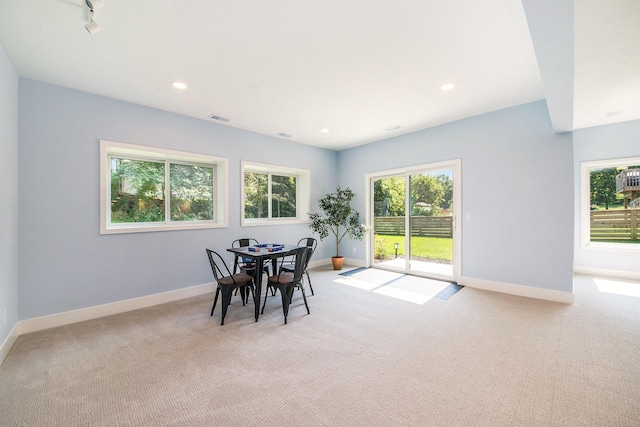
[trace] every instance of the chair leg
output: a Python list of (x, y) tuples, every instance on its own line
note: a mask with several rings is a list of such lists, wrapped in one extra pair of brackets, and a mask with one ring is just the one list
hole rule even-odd
[(264, 300), (261, 312), (261, 314), (264, 314), (264, 310), (266, 305), (267, 299), (269, 292), (269, 286), (267, 283), (266, 287)]
[(248, 304), (249, 299), (249, 295), (250, 293), (255, 305), (255, 292), (253, 283), (251, 283), (245, 286), (248, 288), (245, 290), (246, 294), (246, 300)]
[(300, 287), (303, 297), (304, 302), (307, 312), (307, 314), (310, 314), (309, 307), (307, 303), (306, 295), (304, 287), (301, 282)]
[(230, 303), (233, 292), (233, 289), (230, 289), (226, 287), (222, 289), (222, 312), (221, 325), (224, 325), (224, 321), (227, 311), (228, 307)]
[(309, 286), (312, 293), (312, 296), (314, 296), (314, 292), (311, 282), (310, 277), (308, 271), (309, 270), (305, 270), (306, 275), (308, 280)]
[(247, 292), (246, 286), (240, 286), (240, 287), (236, 289), (236, 296), (239, 288), (239, 290), (241, 297), (243, 306), (245, 306), (248, 299), (248, 290)]
[(213, 314), (215, 307), (217, 303), (219, 292), (220, 294), (220, 289), (221, 288), (217, 287), (211, 312), (210, 316), (213, 316)]
[(283, 310), (284, 318), (284, 324), (287, 324), (287, 320), (289, 309), (290, 303), (292, 299), (293, 289), (294, 291), (294, 286), (283, 286), (279, 287), (281, 295), (282, 301)]

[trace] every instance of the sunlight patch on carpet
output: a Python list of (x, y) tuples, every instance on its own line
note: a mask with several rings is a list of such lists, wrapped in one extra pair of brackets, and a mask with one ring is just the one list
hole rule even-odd
[(343, 284), (401, 300), (421, 305), (425, 303), (434, 297), (447, 294), (447, 297), (442, 299), (446, 299), (453, 294), (445, 291), (451, 286), (456, 286), (447, 282), (406, 275), (404, 274), (369, 268), (370, 269), (360, 269), (348, 275), (337, 278), (335, 282)]
[(633, 282), (621, 280), (610, 279), (594, 278), (593, 280), (596, 286), (600, 292), (609, 293), (628, 296), (640, 297), (640, 287), (637, 282)]

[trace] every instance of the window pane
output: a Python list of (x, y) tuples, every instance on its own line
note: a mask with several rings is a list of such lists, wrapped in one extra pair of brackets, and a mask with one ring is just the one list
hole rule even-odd
[(149, 222), (164, 222), (164, 199), (164, 162), (158, 162), (133, 160), (113, 157), (111, 163), (111, 223)]
[(613, 167), (589, 169), (590, 199), (590, 242), (607, 242), (640, 244), (640, 165), (635, 164), (629, 166), (621, 164)]
[(296, 218), (296, 178), (292, 176), (282, 176), (272, 175), (272, 218)]
[(213, 180), (214, 172), (212, 167), (207, 167), (190, 165), (172, 164), (169, 165), (170, 173), (170, 191), (171, 197), (170, 201), (171, 221), (194, 221), (213, 220), (213, 202), (214, 198), (213, 189)]
[(268, 217), (268, 176), (269, 175), (251, 172), (245, 172), (244, 178), (245, 210), (244, 215), (245, 219), (266, 218)]

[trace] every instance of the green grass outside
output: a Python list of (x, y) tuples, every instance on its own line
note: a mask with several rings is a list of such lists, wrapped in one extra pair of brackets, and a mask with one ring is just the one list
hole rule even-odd
[[(453, 238), (425, 237), (412, 236), (411, 240), (412, 256), (415, 258), (437, 260), (451, 262), (453, 255)], [(379, 235), (375, 234), (376, 244), (376, 249), (376, 258), (378, 258), (378, 253), (383, 251), (386, 259), (390, 259), (395, 257), (394, 243), (399, 243), (398, 256), (404, 256), (404, 244), (405, 240), (404, 236), (390, 235)]]

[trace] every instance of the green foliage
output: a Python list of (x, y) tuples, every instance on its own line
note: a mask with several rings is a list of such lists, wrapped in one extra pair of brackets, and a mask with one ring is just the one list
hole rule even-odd
[[(165, 163), (161, 162), (119, 158), (112, 158), (111, 183), (111, 222), (116, 223), (139, 222), (165, 222)], [(169, 165), (170, 197), (170, 213), (172, 221), (182, 221), (213, 220), (213, 167), (176, 164), (172, 163)]]
[(309, 226), (313, 232), (319, 235), (320, 240), (326, 239), (330, 233), (334, 235), (336, 240), (336, 256), (339, 256), (339, 244), (346, 235), (353, 239), (362, 240), (365, 234), (368, 230), (360, 221), (359, 213), (352, 208), (351, 202), (355, 196), (354, 192), (348, 188), (343, 190), (338, 186), (336, 192), (327, 194), (319, 200), (319, 207), (325, 214), (313, 213), (310, 214), (310, 222)]
[[(427, 215), (432, 214), (434, 208), (439, 207), (443, 200), (444, 196), (444, 189), (442, 185), (434, 176), (428, 175), (416, 175), (411, 177), (411, 197), (412, 215)], [(429, 209), (422, 208), (418, 203), (429, 205)]]
[(159, 222), (164, 221), (164, 164), (159, 162), (114, 158), (111, 176), (111, 196), (112, 200), (111, 213), (111, 222), (115, 223), (138, 222)]
[(292, 176), (286, 176), (272, 175), (272, 218), (289, 218), (296, 217), (296, 178)]
[(170, 164), (171, 216), (171, 221), (188, 221), (209, 220), (213, 220), (213, 168), (192, 165)]
[(244, 211), (245, 218), (268, 218), (268, 174), (257, 173), (253, 172), (245, 172), (244, 186), (245, 198), (245, 213)]
[(615, 176), (619, 173), (616, 167), (611, 168), (597, 169), (590, 171), (590, 180), (591, 204), (594, 205), (604, 204), (606, 209), (608, 209), (610, 204), (615, 203), (617, 199)]
[(404, 177), (393, 177), (377, 180), (374, 183), (374, 197), (375, 203), (374, 212), (375, 216), (405, 216), (405, 182)]
[(440, 203), (440, 208), (448, 210), (452, 209), (453, 195), (453, 182), (451, 178), (447, 175), (443, 174), (436, 175), (436, 180), (439, 182), (443, 189), (444, 194), (441, 202)]
[[(452, 208), (453, 192), (453, 183), (450, 177), (445, 174), (432, 175), (428, 174), (417, 174), (411, 176), (410, 186), (411, 210), (411, 215), (432, 215), (447, 211)], [(374, 182), (374, 216), (405, 216), (405, 180), (404, 176), (379, 179)]]
[(254, 172), (245, 172), (244, 188), (245, 200), (245, 218), (268, 218), (269, 194), (269, 176), (271, 176), (271, 218), (292, 218), (297, 216), (296, 199), (296, 177)]

